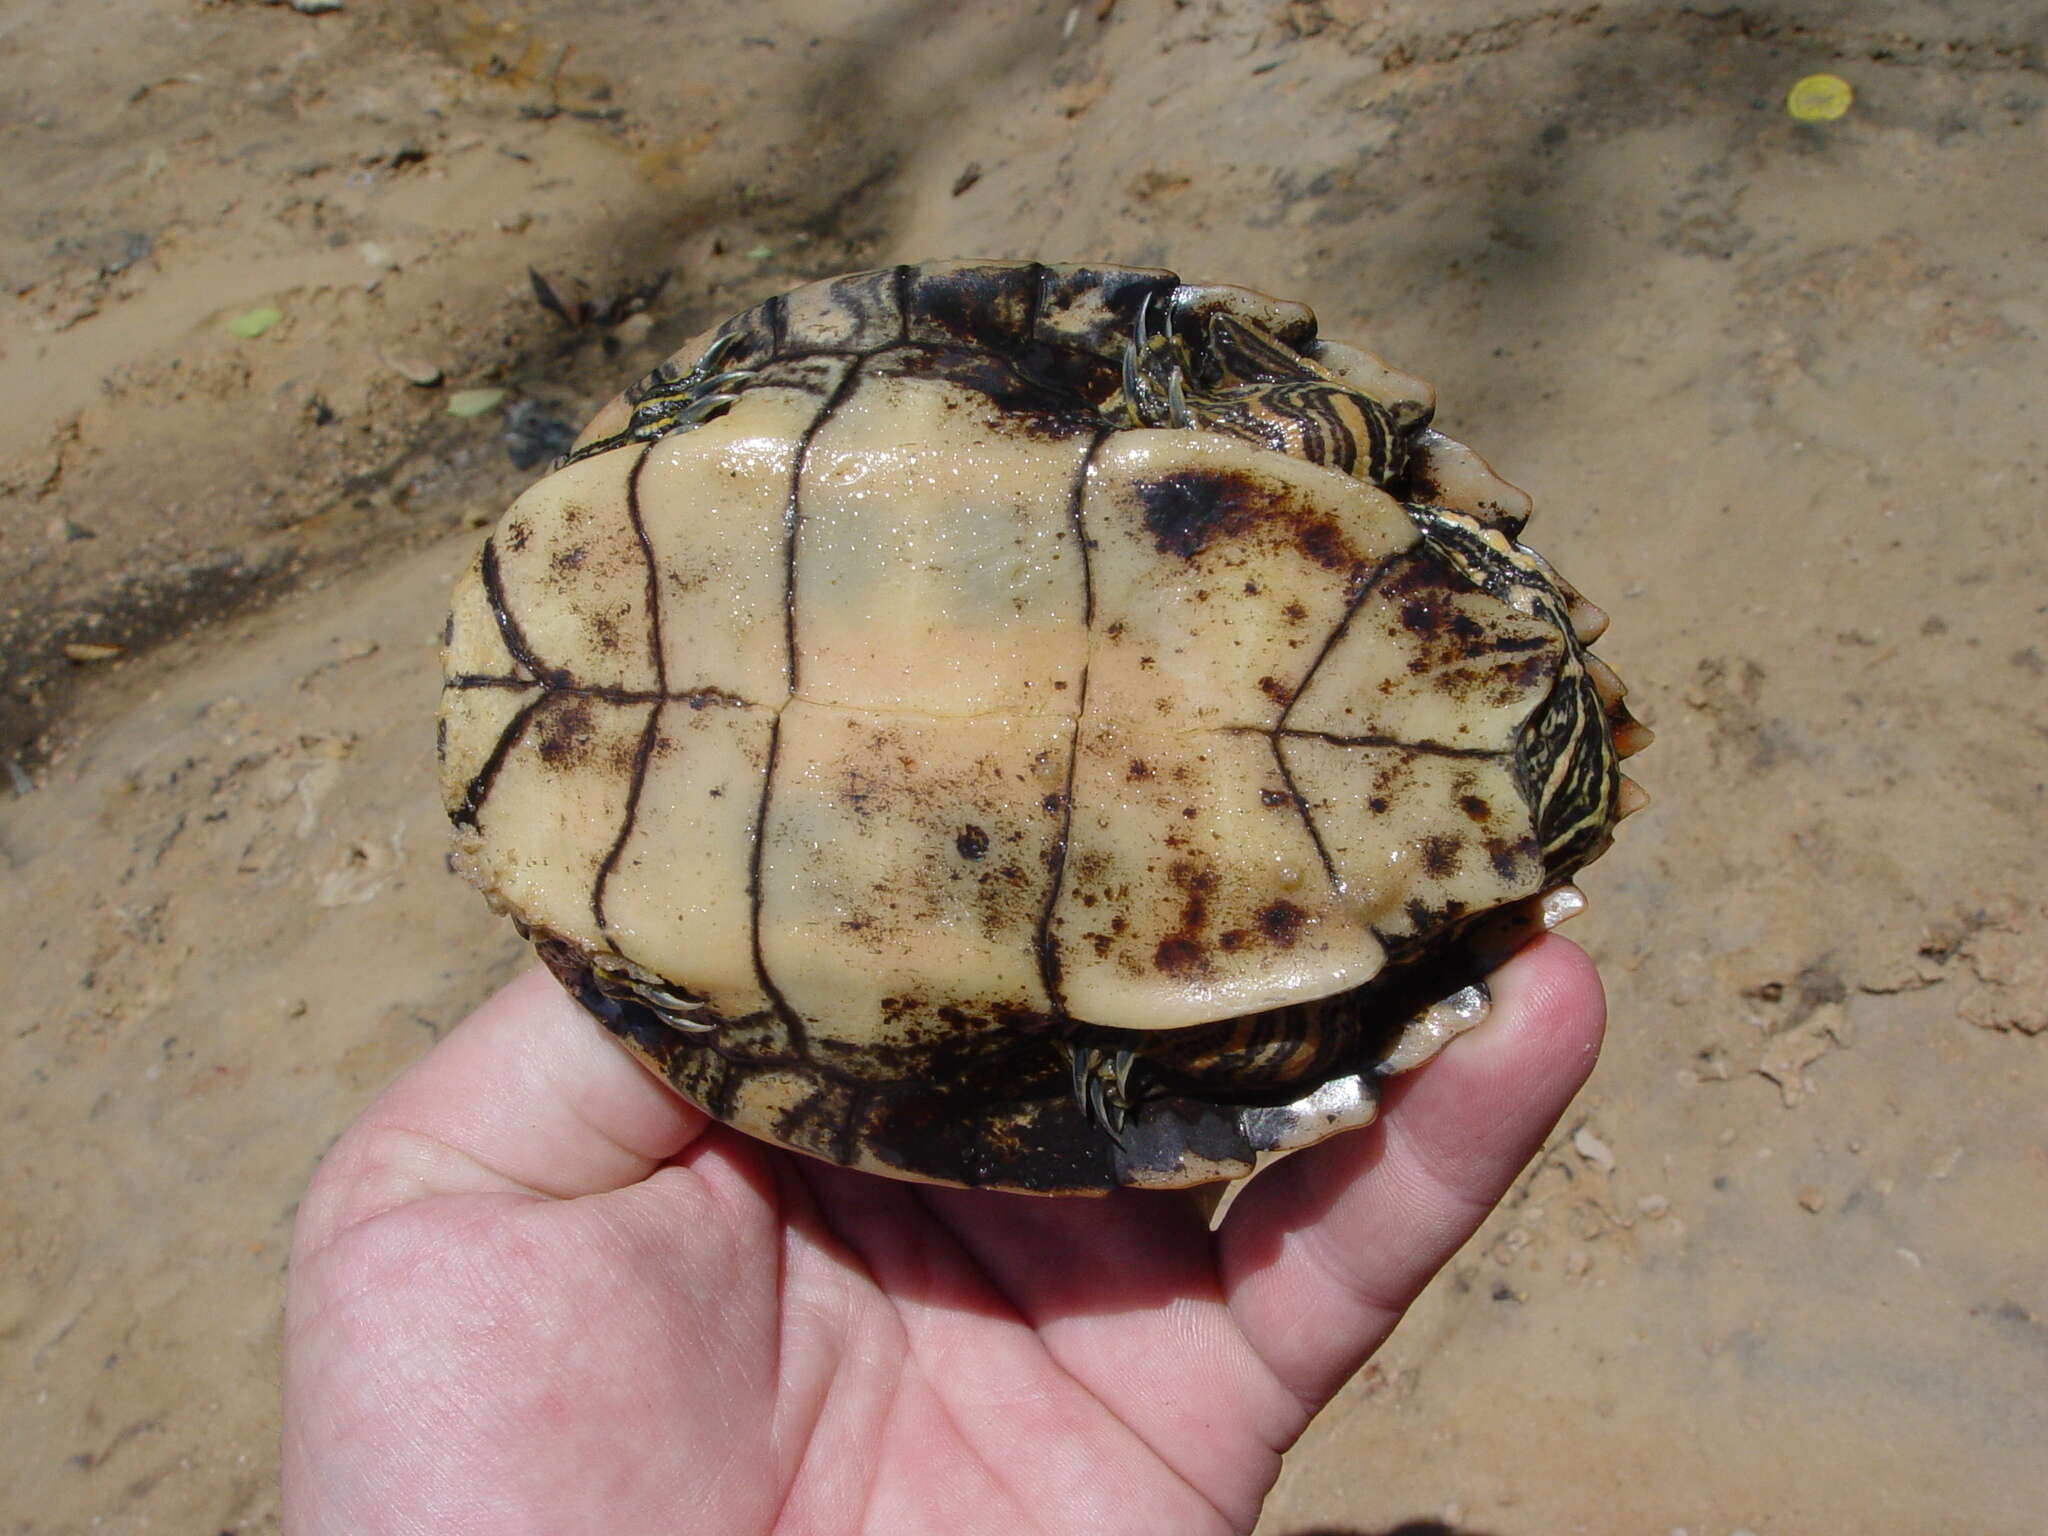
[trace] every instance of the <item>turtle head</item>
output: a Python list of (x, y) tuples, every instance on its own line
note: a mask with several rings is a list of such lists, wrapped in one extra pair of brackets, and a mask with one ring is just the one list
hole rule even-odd
[(1155, 325), (1149, 300), (1141, 310), (1123, 358), (1123, 386), (1112, 407), (1132, 426), (1184, 428), (1219, 432), (1385, 486), (1402, 475), (1413, 436), (1427, 423), (1427, 409), (1413, 401), (1383, 402), (1349, 385), (1253, 321), (1214, 310), (1185, 325), (1169, 299), (1163, 324)]

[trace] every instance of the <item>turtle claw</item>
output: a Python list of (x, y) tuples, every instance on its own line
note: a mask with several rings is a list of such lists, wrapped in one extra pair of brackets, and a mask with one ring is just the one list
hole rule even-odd
[(553, 465), (554, 469), (630, 444), (651, 444), (672, 433), (697, 427), (728, 410), (740, 397), (741, 392), (761, 377), (756, 371), (744, 368), (725, 370), (721, 367), (740, 342), (738, 333), (728, 333), (713, 340), (684, 376), (672, 377), (666, 364), (654, 377), (662, 383), (641, 397), (635, 404), (625, 429), (559, 457)]
[(1137, 1059), (1134, 1052), (1123, 1049), (1110, 1054), (1092, 1046), (1062, 1046), (1068, 1058), (1075, 1101), (1085, 1120), (1099, 1126), (1121, 1146), (1131, 1113), (1130, 1075)]

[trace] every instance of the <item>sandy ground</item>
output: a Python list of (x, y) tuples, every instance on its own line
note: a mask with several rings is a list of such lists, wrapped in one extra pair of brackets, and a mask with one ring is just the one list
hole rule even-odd
[[(1123, 260), (1274, 289), (1439, 385), (1444, 423), (1538, 497), (1533, 539), (1616, 618), (1604, 646), (1661, 741), (1638, 766), (1658, 801), (1585, 881), (1595, 905), (1574, 927), (1609, 976), (1614, 1028), (1595, 1079), (1509, 1201), (1292, 1454), (1261, 1533), (2018, 1533), (2048, 1530), (2048, 1040), (2044, 356), (2048, 317), (2048, 24), (2030, 3), (1793, 0), (1772, 9), (1442, 3), (700, 4), (487, 0), (467, 6), (16, 0), (0, 22), (0, 767), (1, 934), (9, 961), (0, 1116), (0, 1525), (9, 1532), (273, 1531), (280, 1271), (295, 1200), (322, 1148), (393, 1074), (522, 961), (519, 945), (445, 869), (431, 767), (437, 626), (451, 576), (557, 435), (705, 320), (811, 275), (943, 253)], [(1844, 76), (1856, 102), (1838, 122), (1793, 122), (1785, 90), (1816, 69)], [(458, 390), (506, 390), (483, 415), (450, 414)], [(545, 273), (574, 325), (535, 302), (528, 267)], [(228, 323), (265, 307), (279, 318), (253, 338)]]

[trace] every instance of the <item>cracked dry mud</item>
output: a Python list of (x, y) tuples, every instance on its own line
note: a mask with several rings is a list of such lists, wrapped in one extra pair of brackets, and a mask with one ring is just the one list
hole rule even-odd
[[(2048, 144), (2048, 24), (2025, 4), (1807, 3), (1778, 8), (1444, 3), (703, 6), (687, 31), (625, 3), (293, 8), (115, 1), (98, 14), (31, 0), (6, 21), (0, 402), (0, 924), (10, 955), (0, 1201), (0, 1530), (274, 1530), (276, 1312), (292, 1205), (321, 1149), (397, 1070), (524, 960), (517, 940), (445, 871), (431, 760), (437, 633), (450, 580), (558, 434), (705, 321), (815, 274), (963, 253), (1158, 264), (1285, 293), (1440, 387), (1446, 426), (1537, 496), (1533, 538), (1615, 615), (1604, 644), (1661, 740), (1640, 765), (1657, 803), (1585, 879), (1593, 908), (1574, 925), (1608, 975), (1614, 1027), (1594, 1080), (1507, 1202), (1291, 1456), (1260, 1531), (1378, 1532), (1424, 1520), (1461, 1532), (2034, 1532), (2048, 1503), (2048, 1304), (2039, 1215), (2048, 1205), (2048, 954), (2042, 367), (2048, 216), (2029, 190)], [(1802, 126), (1782, 110), (1791, 82), (1824, 69), (1855, 87), (1846, 118)], [(481, 416), (449, 414), (458, 390), (506, 390)], [(269, 306), (280, 319), (249, 340), (226, 322)]]

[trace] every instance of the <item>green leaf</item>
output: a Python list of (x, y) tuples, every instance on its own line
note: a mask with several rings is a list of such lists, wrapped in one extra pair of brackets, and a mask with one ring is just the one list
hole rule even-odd
[(476, 417), (487, 413), (499, 404), (508, 394), (507, 389), (495, 387), (482, 387), (457, 391), (449, 396), (446, 405), (447, 414), (464, 418)]
[(272, 306), (260, 306), (235, 315), (228, 320), (226, 328), (239, 339), (254, 339), (264, 334), (283, 319), (282, 311)]

